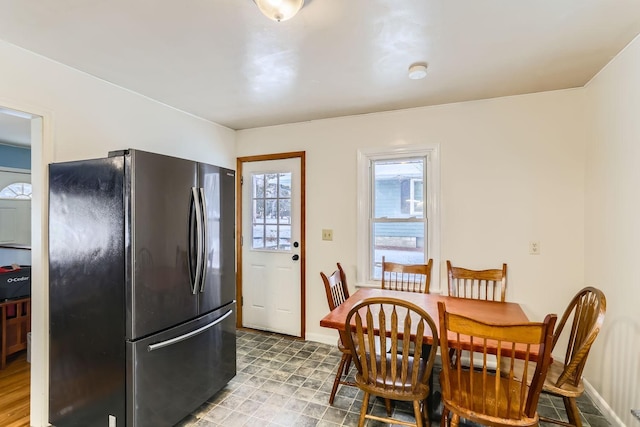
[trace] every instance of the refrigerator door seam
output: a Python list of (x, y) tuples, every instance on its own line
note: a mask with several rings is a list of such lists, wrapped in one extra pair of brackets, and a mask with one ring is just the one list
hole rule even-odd
[(210, 323), (186, 334), (167, 340), (154, 344), (148, 345), (148, 350), (149, 352), (165, 347), (169, 346), (188, 339), (193, 337), (201, 333), (218, 324), (224, 320), (232, 314), (234, 310), (229, 310), (229, 311), (217, 319)]

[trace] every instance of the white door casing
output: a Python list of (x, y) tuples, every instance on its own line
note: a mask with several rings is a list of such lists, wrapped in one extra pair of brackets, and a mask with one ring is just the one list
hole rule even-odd
[(283, 159), (245, 162), (242, 169), (242, 276), (242, 326), (250, 328), (280, 333), (298, 337), (302, 337), (301, 264), (301, 216), (302, 212), (301, 195), (301, 158), (296, 157)]

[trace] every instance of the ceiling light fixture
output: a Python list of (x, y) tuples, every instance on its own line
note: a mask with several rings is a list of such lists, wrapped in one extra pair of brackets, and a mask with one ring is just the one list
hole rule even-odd
[(304, 0), (253, 0), (263, 14), (273, 20), (278, 22), (287, 20), (295, 16), (302, 7), (304, 3)]
[(425, 77), (426, 77), (427, 71), (427, 66), (424, 64), (414, 64), (409, 67), (408, 74), (409, 78), (414, 80), (421, 79)]

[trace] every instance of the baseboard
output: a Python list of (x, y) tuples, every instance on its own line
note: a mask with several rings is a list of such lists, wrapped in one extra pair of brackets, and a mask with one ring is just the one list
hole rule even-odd
[(587, 380), (583, 378), (583, 382), (586, 392), (591, 398), (594, 403), (609, 422), (612, 426), (627, 427), (624, 423), (612, 409), (605, 400)]
[(333, 345), (337, 345), (338, 334), (337, 330), (331, 330), (331, 334), (310, 333), (306, 333), (305, 338), (307, 341), (311, 341), (326, 344)]

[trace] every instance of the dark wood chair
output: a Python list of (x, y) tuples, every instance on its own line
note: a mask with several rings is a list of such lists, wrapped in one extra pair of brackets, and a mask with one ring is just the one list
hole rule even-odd
[[(433, 320), (423, 309), (412, 303), (400, 299), (379, 297), (366, 299), (355, 305), (347, 315), (345, 327), (349, 347), (352, 351), (354, 363), (357, 369), (356, 384), (364, 393), (358, 426), (363, 427), (367, 418), (388, 423), (410, 425), (421, 427), (428, 424), (427, 398), (429, 394), (429, 382), (437, 350), (437, 345), (423, 346), (424, 335), (431, 336), (437, 344), (437, 328)], [(386, 405), (388, 417), (384, 417), (368, 413), (369, 400), (371, 395), (382, 397), (387, 403), (391, 400), (412, 401), (414, 410), (415, 424), (391, 418), (390, 402)], [(413, 353), (401, 352), (400, 347), (407, 348), (412, 344), (414, 348)]]
[(507, 280), (507, 264), (503, 264), (501, 269), (475, 270), (452, 266), (451, 262), (447, 259), (448, 287), (449, 295), (456, 297), (505, 302)]
[[(334, 271), (331, 275), (327, 276), (322, 272), (320, 274), (324, 284), (329, 309), (332, 311), (343, 303), (349, 296), (349, 292), (345, 273), (340, 264), (341, 263), (337, 263), (338, 269)], [(338, 348), (342, 354), (341, 359), (336, 374), (329, 400), (329, 404), (333, 404), (339, 384), (355, 386), (355, 383), (346, 380), (352, 360), (352, 356), (351, 352), (345, 345), (344, 333), (340, 332), (338, 343)]]
[(384, 255), (382, 258), (382, 281), (381, 285), (382, 289), (386, 289), (422, 293), (429, 293), (432, 265), (434, 260), (430, 259), (427, 264), (412, 264), (412, 265), (390, 262), (386, 262)]
[[(453, 364), (443, 362), (440, 380), (444, 407), (441, 422), (443, 427), (450, 421), (451, 426), (458, 426), (460, 418), (484, 425), (519, 427), (538, 425), (537, 403), (549, 365), (551, 347), (556, 316), (548, 314), (542, 323), (534, 323), (499, 325), (492, 325), (446, 311), (445, 302), (438, 303), (440, 331), (440, 345), (444, 355), (450, 351), (459, 352), (463, 349), (471, 350), (469, 344), (471, 342), (482, 347), (482, 351), (472, 350), (471, 354), (479, 353), (485, 364), (480, 368), (470, 369), (462, 365), (458, 356)], [(486, 366), (488, 341), (492, 342), (500, 366), (505, 366), (504, 370), (492, 371)], [(531, 352), (534, 348), (538, 350), (538, 359), (534, 367), (528, 363), (524, 364), (524, 372), (517, 371), (515, 362), (517, 356), (528, 362), (533, 359)], [(530, 386), (526, 380), (529, 368), (534, 370)]]
[[(575, 399), (584, 393), (582, 374), (591, 347), (598, 335), (603, 323), (606, 310), (606, 299), (604, 293), (595, 287), (585, 287), (576, 294), (566, 309), (554, 333), (552, 352), (564, 331), (568, 344), (563, 360), (554, 360), (549, 369), (543, 387), (543, 391), (563, 398), (569, 422), (542, 417), (541, 420), (562, 425), (582, 427), (582, 423)], [(568, 326), (566, 331), (564, 326)]]

